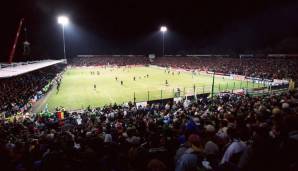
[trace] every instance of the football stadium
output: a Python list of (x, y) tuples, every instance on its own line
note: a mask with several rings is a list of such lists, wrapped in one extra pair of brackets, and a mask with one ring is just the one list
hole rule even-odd
[[(220, 8), (215, 6), (214, 2), (194, 1), (188, 3), (171, 1), (154, 3), (133, 0), (129, 1), (81, 1), (53, 0), (12, 2), (7, 2), (7, 9), (0, 11), (2, 15), (7, 17), (5, 26), (1, 27), (0, 64), (0, 170), (7, 171), (180, 171), (298, 171), (298, 24), (298, 3), (286, 0), (281, 2), (242, 1), (217, 2)], [(9, 17), (6, 10), (10, 10)]]

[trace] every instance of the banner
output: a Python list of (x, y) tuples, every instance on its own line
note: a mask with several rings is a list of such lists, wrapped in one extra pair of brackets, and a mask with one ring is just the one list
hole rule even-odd
[(233, 79), (238, 80), (245, 80), (245, 76), (241, 75), (232, 74), (229, 76)]
[(273, 82), (273, 83), (278, 84), (289, 84), (289, 81), (287, 80), (274, 79)]

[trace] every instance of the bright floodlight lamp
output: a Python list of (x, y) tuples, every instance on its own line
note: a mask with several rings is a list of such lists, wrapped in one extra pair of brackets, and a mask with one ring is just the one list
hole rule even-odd
[(162, 53), (163, 57), (165, 54), (165, 39), (164, 41), (165, 37), (165, 32), (167, 32), (167, 27), (166, 26), (162, 26), (161, 25), (160, 30), (162, 33)]
[(59, 16), (58, 19), (58, 23), (64, 26), (68, 25), (69, 21), (68, 17), (64, 16)]
[(160, 29), (160, 31), (164, 33), (165, 32), (167, 31), (167, 27), (166, 26), (162, 26)]
[(66, 61), (66, 55), (65, 40), (64, 28), (67, 24), (68, 26), (69, 21), (68, 17), (64, 16), (60, 16), (56, 19), (58, 19), (58, 25), (59, 23), (62, 27), (62, 31), (63, 45), (63, 53), (65, 61)]

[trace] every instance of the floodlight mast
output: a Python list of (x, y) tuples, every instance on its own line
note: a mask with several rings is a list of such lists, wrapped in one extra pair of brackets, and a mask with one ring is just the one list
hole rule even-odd
[(164, 57), (165, 53), (165, 42), (164, 38), (165, 34), (167, 31), (167, 27), (165, 26), (161, 26), (160, 30), (162, 33), (162, 53)]
[(69, 24), (69, 20), (68, 17), (64, 16), (59, 16), (57, 20), (58, 20), (58, 25), (59, 23), (62, 27), (62, 32), (63, 36), (62, 34), (63, 40), (63, 50), (64, 58), (66, 61), (66, 53), (65, 40), (65, 36), (64, 29), (65, 31), (65, 26)]

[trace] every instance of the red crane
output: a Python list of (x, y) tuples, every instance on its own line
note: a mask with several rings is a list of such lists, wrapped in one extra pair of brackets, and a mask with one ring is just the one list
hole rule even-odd
[(15, 52), (16, 46), (17, 45), (20, 33), (24, 20), (24, 18), (22, 18), (19, 23), (19, 25), (15, 38), (14, 43), (11, 50), (9, 57), (8, 63), (11, 64), (13, 60)]

